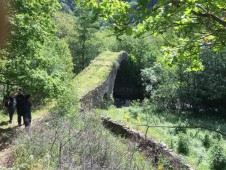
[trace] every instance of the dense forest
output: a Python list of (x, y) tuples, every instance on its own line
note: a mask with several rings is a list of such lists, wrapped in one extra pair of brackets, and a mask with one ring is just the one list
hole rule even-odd
[[(18, 140), (13, 167), (25, 169), (105, 169), (172, 169), (164, 158), (156, 165), (150, 165), (150, 160), (139, 153), (134, 143), (133, 150), (126, 145), (126, 139), (114, 136), (101, 125), (100, 115), (108, 116), (135, 128), (137, 123), (145, 127), (143, 131), (148, 135), (149, 126), (166, 126), (171, 128), (159, 131), (155, 129), (150, 132), (156, 140), (165, 142), (169, 148), (182, 155), (181, 159), (197, 169), (203, 169), (226, 170), (226, 131), (225, 127), (226, 109), (226, 51), (225, 47), (226, 35), (226, 3), (222, 0), (211, 1), (195, 0), (150, 0), (124, 0), (92, 0), (44, 0), (38, 1), (10, 0), (6, 2), (7, 12), (8, 34), (4, 45), (0, 52), (0, 88), (2, 97), (7, 93), (13, 92), (20, 87), (25, 93), (32, 94), (36, 111), (42, 106), (48, 107), (52, 105), (50, 117), (57, 118), (48, 120), (43, 127), (49, 130), (37, 129), (30, 138), (23, 138), (23, 133)], [(93, 112), (85, 115), (80, 112), (76, 86), (73, 80), (100, 54), (106, 51), (114, 52), (125, 51), (129, 54), (129, 70), (120, 75), (129, 81), (124, 85), (139, 90), (139, 96), (118, 99), (115, 95), (115, 100), (123, 101), (119, 108), (110, 103), (103, 109), (96, 108)], [(123, 106), (127, 99), (131, 99), (131, 104), (128, 108)]]

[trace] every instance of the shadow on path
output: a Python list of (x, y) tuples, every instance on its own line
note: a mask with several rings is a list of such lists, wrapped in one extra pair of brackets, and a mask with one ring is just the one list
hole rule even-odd
[(3, 126), (8, 125), (8, 122), (6, 121), (2, 121), (0, 124), (0, 126)]
[(11, 143), (12, 144), (13, 141), (16, 135), (16, 130), (17, 126), (13, 127), (9, 127), (3, 128), (1, 126), (4, 126), (8, 124), (8, 122), (4, 121), (2, 122), (0, 122), (0, 152), (1, 151), (8, 147)]

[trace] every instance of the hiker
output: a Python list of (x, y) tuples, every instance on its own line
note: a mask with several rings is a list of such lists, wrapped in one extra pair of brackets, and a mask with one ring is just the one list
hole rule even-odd
[(8, 91), (6, 95), (4, 95), (2, 103), (2, 109), (7, 109), (9, 102), (9, 93)]
[(31, 113), (32, 99), (30, 94), (26, 94), (28, 95), (25, 95), (24, 106), (24, 118), (25, 122), (24, 122), (26, 130), (29, 131), (31, 122)]
[(9, 117), (9, 121), (7, 122), (12, 123), (12, 121), (15, 109), (15, 97), (14, 99), (13, 94), (10, 94), (10, 96), (8, 92), (7, 95), (4, 96), (3, 101), (3, 108), (5, 108), (8, 113)]
[(18, 118), (18, 126), (22, 126), (21, 121), (21, 117), (23, 117), (23, 121), (25, 124), (24, 113), (24, 107), (25, 97), (21, 89), (18, 89), (16, 93), (17, 93), (16, 98), (15, 96), (16, 100), (16, 106)]

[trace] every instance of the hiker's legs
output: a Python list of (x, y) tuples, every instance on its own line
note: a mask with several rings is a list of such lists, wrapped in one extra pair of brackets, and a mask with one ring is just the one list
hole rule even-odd
[(30, 125), (31, 123), (31, 119), (32, 119), (31, 115), (31, 111), (29, 111), (28, 116), (28, 120)]
[(31, 122), (31, 112), (29, 110), (27, 113), (26, 112), (24, 118), (25, 118), (24, 122), (25, 120), (25, 127), (30, 126)]
[(23, 120), (24, 122), (24, 118), (22, 110), (23, 109), (17, 108), (18, 120), (18, 125), (21, 126), (22, 125), (21, 122), (21, 118), (23, 115)]
[(8, 108), (9, 116), (9, 122), (12, 123), (13, 117), (13, 116), (15, 109), (13, 108)]

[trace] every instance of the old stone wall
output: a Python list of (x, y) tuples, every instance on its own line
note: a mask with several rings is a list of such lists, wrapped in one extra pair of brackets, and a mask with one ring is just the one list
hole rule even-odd
[[(145, 150), (147, 154), (151, 155), (153, 158), (153, 160), (157, 162), (159, 156), (165, 156), (170, 159), (170, 164), (172, 165), (174, 169), (178, 170), (185, 169), (193, 170), (193, 168), (188, 165), (183, 163), (178, 155), (176, 154), (171, 150), (167, 149), (166, 145), (162, 143), (158, 143), (152, 139), (151, 138), (147, 138), (142, 134), (138, 132), (132, 131), (129, 127), (125, 126), (122, 125), (108, 118), (103, 118), (103, 125), (114, 133), (125, 137), (134, 140), (134, 141), (139, 143), (140, 147), (141, 148)], [(117, 73), (118, 67), (123, 60), (128, 60), (129, 58), (127, 53), (126, 52), (122, 52), (115, 63), (113, 64), (112, 65), (112, 69), (107, 77), (103, 82), (98, 85), (81, 97), (80, 102), (80, 106), (83, 111), (89, 111), (96, 107), (98, 107), (102, 108), (104, 104), (104, 100), (106, 100), (111, 101), (113, 93), (114, 85)]]
[(126, 52), (122, 52), (119, 56), (117, 60), (113, 63), (112, 64), (112, 69), (109, 74), (107, 78), (101, 83), (98, 85), (81, 97), (80, 102), (80, 106), (82, 110), (86, 110), (89, 111), (96, 107), (98, 107), (102, 108), (104, 104), (105, 101), (111, 102), (113, 93), (114, 85), (118, 67), (122, 61), (127, 61), (129, 60), (128, 53)]
[(118, 135), (128, 138), (138, 143), (139, 143), (139, 147), (141, 151), (145, 151), (146, 155), (147, 156), (152, 158), (154, 164), (158, 164), (159, 157), (161, 157), (165, 156), (169, 161), (169, 162), (173, 169), (178, 170), (194, 170), (192, 167), (187, 164), (185, 164), (179, 156), (173, 152), (173, 150), (168, 149), (164, 143), (159, 143), (139, 132), (132, 130), (128, 127), (124, 125), (122, 125), (115, 121), (110, 119), (111, 118), (106, 118), (102, 117), (102, 121), (104, 126), (115, 134)]

